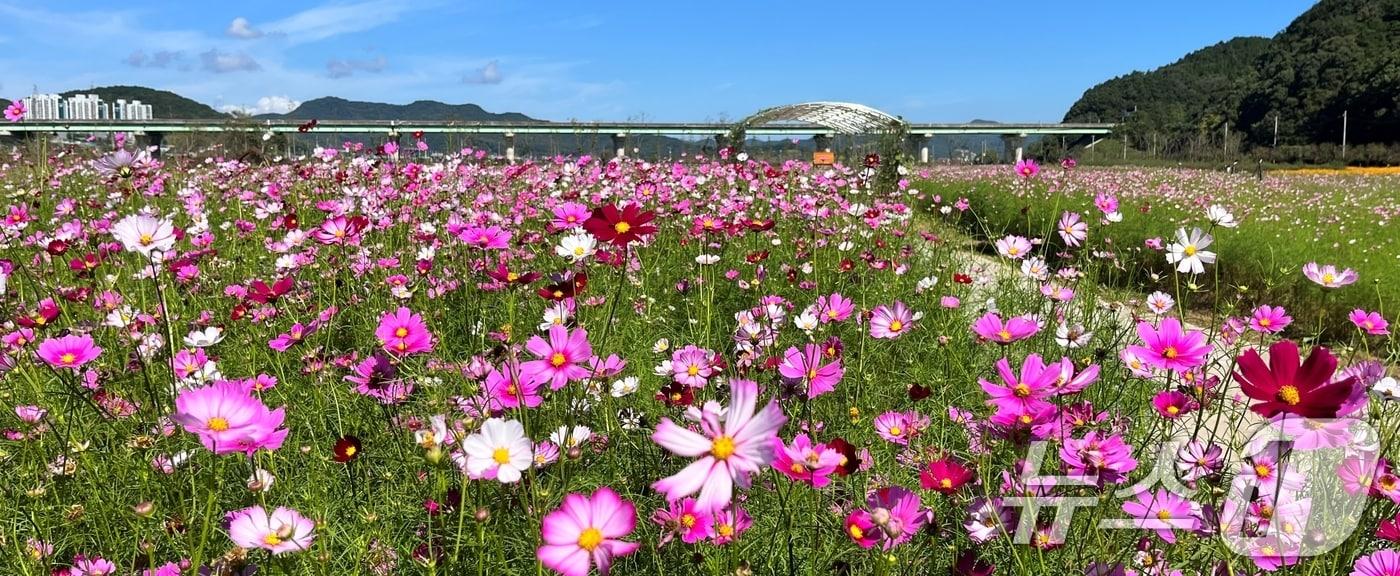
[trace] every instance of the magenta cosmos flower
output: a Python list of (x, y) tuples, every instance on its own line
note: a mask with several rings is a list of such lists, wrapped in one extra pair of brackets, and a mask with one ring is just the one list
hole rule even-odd
[(383, 314), (375, 334), (386, 352), (398, 355), (409, 355), (431, 351), (433, 346), (431, 334), (421, 316), (404, 307), (400, 307), (396, 312)]
[(1033, 159), (1024, 159), (1016, 162), (1014, 166), (1014, 170), (1017, 175), (1023, 178), (1030, 178), (1036, 176), (1041, 171), (1039, 166)]
[(102, 353), (102, 348), (96, 346), (92, 338), (87, 335), (69, 335), (63, 337), (47, 339), (38, 346), (38, 354), (41, 359), (53, 367), (76, 369), (98, 357)]
[(840, 452), (823, 444), (813, 444), (807, 434), (798, 434), (790, 445), (785, 445), (780, 438), (774, 438), (775, 457), (772, 466), (779, 472), (798, 482), (803, 482), (818, 488), (825, 486), (830, 482), (830, 476), (844, 459)]
[(1023, 361), (1019, 375), (1013, 371), (1007, 358), (1000, 359), (996, 364), (996, 369), (1002, 381), (1002, 384), (995, 384), (984, 379), (979, 379), (979, 385), (990, 397), (987, 401), (988, 405), (996, 408), (998, 419), (1005, 421), (1019, 420), (1024, 416), (1032, 416), (1053, 406), (1047, 399), (1054, 395), (1056, 382), (1062, 375), (1062, 363), (1056, 363), (1047, 366), (1038, 354), (1031, 354)]
[(521, 364), (521, 373), (523, 378), (549, 382), (551, 390), (559, 390), (569, 382), (588, 378), (592, 372), (585, 366), (594, 357), (585, 329), (580, 328), (570, 331), (562, 325), (556, 324), (550, 326), (548, 340), (535, 335), (526, 343), (526, 349), (538, 359)]
[(833, 390), (844, 374), (839, 360), (823, 363), (824, 356), (821, 345), (809, 343), (800, 352), (795, 346), (786, 350), (783, 361), (779, 368), (780, 375), (789, 381), (805, 383), (807, 398), (812, 399)]
[(1024, 316), (1013, 317), (1004, 321), (996, 312), (989, 312), (974, 322), (971, 329), (982, 340), (1004, 345), (1031, 337), (1039, 331), (1039, 324), (1030, 317)]
[(1137, 330), (1143, 345), (1130, 345), (1125, 348), (1126, 352), (1154, 367), (1174, 371), (1179, 373), (1203, 365), (1212, 349), (1205, 341), (1205, 335), (1199, 331), (1184, 332), (1181, 323), (1174, 316), (1163, 319), (1160, 326), (1155, 328), (1148, 322), (1138, 323)]
[(171, 417), (188, 432), (198, 435), (203, 445), (217, 454), (240, 452), (252, 453), (261, 448), (275, 450), (280, 447), (288, 432), (285, 428), (279, 429), (284, 419), (284, 409), (270, 410), (259, 400), (253, 397), (241, 383), (234, 381), (221, 381), (206, 387), (186, 389), (180, 392), (175, 401), (176, 411)]
[(1354, 270), (1347, 268), (1339, 272), (1334, 264), (1320, 265), (1314, 261), (1303, 266), (1302, 271), (1308, 279), (1322, 286), (1330, 288), (1337, 288), (1354, 283), (1359, 277)]
[(24, 118), (27, 112), (26, 108), (22, 100), (14, 100), (6, 108), (4, 112), (5, 119), (10, 122), (19, 122)]
[(1132, 517), (1135, 526), (1141, 529), (1154, 530), (1166, 543), (1175, 543), (1176, 539), (1174, 529), (1193, 531), (1198, 527), (1199, 521), (1191, 501), (1165, 489), (1160, 489), (1154, 492), (1142, 491), (1137, 493), (1134, 500), (1127, 501), (1122, 506), (1123, 511)]
[(875, 338), (890, 339), (897, 338), (912, 329), (915, 318), (912, 312), (902, 302), (896, 301), (892, 307), (883, 305), (873, 310), (870, 322), (870, 335)]
[(275, 555), (308, 549), (314, 540), (315, 523), (291, 508), (278, 507), (270, 514), (260, 505), (233, 512), (229, 528), (230, 539), (237, 545), (244, 548), (261, 548)]
[(1350, 313), (1349, 318), (1358, 328), (1370, 335), (1389, 335), (1388, 323), (1379, 312), (1370, 312), (1360, 309), (1355, 309)]
[(821, 323), (839, 322), (844, 321), (850, 317), (854, 310), (854, 300), (844, 297), (839, 293), (834, 293), (829, 296), (820, 296), (816, 301), (815, 306), (819, 313), (818, 318)]
[[(869, 495), (867, 502), (869, 520), (877, 530), (883, 542), (883, 548), (887, 550), (909, 541), (922, 526), (926, 518), (921, 505), (918, 495), (902, 487), (892, 486), (879, 489)], [(854, 533), (848, 529), (848, 534), (854, 537)]]
[(474, 247), (485, 250), (503, 250), (509, 248), (510, 233), (499, 226), (494, 225), (490, 226), (475, 226), (464, 229), (458, 233), (458, 237), (462, 242)]
[(1388, 549), (1378, 551), (1366, 556), (1358, 558), (1354, 564), (1351, 576), (1400, 576), (1400, 553)]
[(737, 379), (730, 382), (732, 401), (721, 422), (721, 410), (708, 408), (700, 412), (700, 426), (703, 434), (680, 426), (668, 418), (661, 421), (652, 437), (653, 442), (680, 456), (698, 459), (674, 475), (655, 482), (652, 488), (665, 494), (670, 502), (698, 492), (698, 509), (712, 512), (722, 510), (731, 502), (734, 484), (748, 488), (751, 474), (758, 473), (773, 460), (775, 434), (787, 420), (777, 403), (771, 400), (762, 410), (755, 412), (758, 396), (758, 384), (751, 380)]
[(679, 535), (685, 543), (692, 544), (709, 538), (714, 535), (715, 523), (711, 514), (697, 509), (695, 498), (686, 498), (678, 502), (671, 502), (667, 509), (657, 510), (652, 517), (652, 521), (663, 527), (660, 544), (664, 544), (670, 541), (674, 536)]
[(601, 487), (591, 496), (575, 493), (569, 494), (559, 508), (545, 516), (542, 523), (542, 537), (545, 543), (537, 551), (537, 557), (543, 565), (566, 576), (586, 576), (595, 563), (600, 574), (608, 575), (614, 558), (631, 554), (639, 548), (640, 544), (620, 540), (634, 530), (636, 518), (635, 507), (608, 487)]
[(1257, 332), (1266, 333), (1279, 333), (1292, 322), (1292, 317), (1287, 315), (1285, 309), (1280, 306), (1261, 305), (1254, 310), (1250, 322), (1250, 327)]

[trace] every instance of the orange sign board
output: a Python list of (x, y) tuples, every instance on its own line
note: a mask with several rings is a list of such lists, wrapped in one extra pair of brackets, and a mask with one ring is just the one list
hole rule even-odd
[(815, 165), (830, 165), (834, 164), (835, 158), (834, 153), (829, 151), (817, 151), (813, 153), (813, 158), (812, 163)]

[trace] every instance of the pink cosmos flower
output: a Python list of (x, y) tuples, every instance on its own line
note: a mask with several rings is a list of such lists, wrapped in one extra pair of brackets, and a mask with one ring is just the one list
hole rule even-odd
[(1357, 559), (1353, 566), (1352, 576), (1400, 576), (1400, 553), (1393, 550), (1383, 549)]
[(1087, 239), (1088, 229), (1088, 224), (1082, 220), (1079, 214), (1072, 212), (1065, 212), (1060, 219), (1057, 228), (1058, 232), (1067, 245), (1073, 247), (1078, 247)]
[(117, 567), (114, 563), (99, 556), (91, 558), (81, 555), (74, 557), (72, 568), (68, 571), (67, 576), (114, 576), (117, 572)]
[(1132, 517), (1135, 526), (1141, 529), (1155, 530), (1156, 534), (1168, 543), (1175, 543), (1176, 539), (1174, 529), (1192, 531), (1197, 529), (1199, 522), (1192, 502), (1166, 489), (1160, 489), (1154, 492), (1141, 491), (1136, 494), (1134, 500), (1125, 502), (1122, 506), (1123, 511)]
[(1160, 327), (1154, 328), (1149, 322), (1140, 322), (1137, 327), (1138, 334), (1144, 345), (1129, 345), (1124, 351), (1152, 366), (1181, 373), (1204, 364), (1213, 347), (1206, 343), (1205, 335), (1199, 331), (1184, 332), (1179, 320), (1174, 317), (1163, 318)]
[(279, 352), (284, 352), (305, 339), (309, 335), (314, 332), (315, 326), (308, 327), (298, 322), (293, 324), (286, 333), (282, 333), (267, 342), (270, 348)]
[(463, 229), (456, 235), (462, 242), (479, 249), (488, 250), (503, 250), (509, 248), (510, 233), (499, 226), (492, 225), (488, 226), (474, 226)]
[(386, 352), (402, 356), (428, 352), (433, 348), (432, 336), (421, 316), (404, 307), (400, 307), (396, 312), (383, 314), (375, 334)]
[(221, 381), (205, 387), (186, 389), (180, 392), (175, 401), (176, 412), (170, 417), (188, 432), (198, 435), (203, 445), (217, 454), (246, 452), (250, 454), (260, 448), (275, 450), (280, 447), (288, 432), (286, 428), (280, 428), (284, 419), (284, 409), (270, 410), (259, 400), (250, 395), (241, 383), (234, 381)]
[(1018, 260), (1027, 256), (1032, 251), (1032, 245), (1030, 241), (1023, 236), (1009, 235), (995, 241), (995, 246), (999, 254), (1007, 258)]
[(887, 411), (874, 419), (873, 424), (878, 434), (887, 441), (901, 445), (907, 445), (913, 427), (908, 414), (904, 412), (894, 411)]
[(1250, 327), (1257, 332), (1266, 333), (1279, 333), (1292, 322), (1292, 318), (1286, 314), (1283, 307), (1275, 307), (1267, 305), (1262, 305), (1253, 310), (1250, 322)]
[(1199, 405), (1189, 396), (1177, 390), (1159, 391), (1152, 399), (1152, 405), (1159, 415), (1170, 420), (1184, 416), (1195, 410)]
[(354, 245), (359, 243), (361, 233), (369, 224), (368, 218), (361, 216), (346, 217), (342, 214), (323, 221), (324, 222), (310, 235), (320, 243), (333, 245), (346, 244)]
[(229, 525), (229, 534), (232, 541), (240, 547), (252, 549), (264, 549), (275, 555), (298, 551), (307, 550), (315, 539), (315, 522), (290, 508), (278, 507), (270, 515), (262, 506), (255, 506), (231, 513), (232, 519)]
[(798, 482), (803, 482), (818, 488), (825, 486), (830, 482), (830, 476), (843, 459), (842, 453), (823, 444), (813, 444), (806, 434), (798, 434), (790, 446), (783, 443), (780, 438), (774, 438), (774, 447), (775, 457), (772, 466), (779, 472)]
[(703, 388), (715, 371), (712, 362), (714, 356), (711, 351), (692, 345), (688, 345), (673, 352), (671, 361), (672, 377), (676, 383), (694, 388)]
[(614, 558), (631, 554), (640, 548), (640, 544), (620, 540), (634, 531), (636, 519), (635, 506), (607, 487), (601, 487), (590, 496), (577, 493), (568, 494), (558, 509), (546, 515), (542, 523), (542, 536), (544, 543), (537, 551), (537, 557), (543, 565), (565, 576), (587, 576), (591, 567), (596, 564), (600, 575), (608, 575)]
[(354, 365), (352, 373), (345, 376), (345, 380), (355, 385), (354, 391), (359, 394), (373, 398), (386, 405), (395, 404), (404, 400), (412, 393), (413, 387), (410, 382), (397, 378), (397, 369), (389, 358), (382, 352), (377, 352)]
[(1031, 159), (1023, 159), (1015, 163), (1014, 170), (1017, 175), (1023, 178), (1030, 178), (1039, 174), (1040, 170), (1038, 163)]
[(102, 353), (103, 349), (95, 345), (93, 339), (88, 335), (71, 335), (47, 339), (38, 346), (37, 354), (40, 358), (51, 366), (58, 368), (67, 368), (75, 370), (95, 359)]
[(513, 361), (506, 361), (499, 366), (493, 367), (490, 373), (486, 376), (485, 383), (486, 391), (499, 406), (506, 408), (517, 408), (523, 405), (529, 408), (539, 407), (543, 400), (538, 388), (543, 384), (543, 380), (537, 377), (533, 378), (524, 378), (522, 369), (518, 363)]
[(723, 545), (733, 541), (752, 525), (752, 519), (745, 510), (736, 505), (714, 515), (715, 523), (714, 533), (711, 539), (711, 543), (717, 545)]
[(989, 341), (1004, 345), (1031, 337), (1039, 331), (1039, 324), (1034, 320), (1025, 316), (1019, 316), (1003, 321), (1000, 315), (995, 312), (989, 312), (977, 320), (971, 327), (972, 331), (984, 341)]
[(712, 515), (708, 512), (697, 509), (695, 498), (686, 498), (677, 502), (670, 502), (668, 509), (658, 510), (652, 515), (652, 520), (663, 528), (660, 544), (666, 544), (674, 535), (679, 535), (684, 543), (691, 544), (710, 538), (714, 535), (715, 522)]
[(869, 510), (869, 518), (882, 537), (883, 549), (889, 550), (908, 541), (922, 526), (926, 519), (918, 495), (901, 487), (894, 486), (878, 489), (867, 497), (867, 506)]
[(1361, 309), (1355, 309), (1350, 313), (1349, 318), (1359, 329), (1370, 335), (1389, 335), (1388, 322), (1383, 318), (1379, 312), (1367, 312)]
[(871, 519), (870, 514), (864, 510), (858, 509), (849, 513), (845, 521), (845, 529), (847, 536), (859, 546), (865, 549), (871, 548), (877, 543), (880, 532)]
[(854, 303), (852, 299), (843, 297), (840, 293), (833, 293), (829, 297), (825, 296), (818, 297), (815, 306), (818, 312), (818, 318), (821, 323), (839, 322), (847, 320), (854, 311)]
[(902, 302), (896, 301), (892, 307), (881, 305), (872, 312), (870, 323), (870, 334), (872, 338), (893, 339), (899, 337), (913, 328), (914, 315)]
[(1331, 264), (1320, 265), (1314, 261), (1304, 265), (1302, 269), (1304, 275), (1310, 280), (1322, 286), (1330, 288), (1339, 288), (1353, 283), (1359, 278), (1354, 270), (1347, 268), (1338, 273), (1336, 266)]
[(548, 382), (552, 390), (558, 390), (564, 387), (568, 382), (586, 379), (591, 376), (587, 364), (594, 356), (591, 346), (587, 339), (587, 331), (581, 327), (571, 331), (561, 325), (550, 325), (548, 340), (534, 335), (527, 343), (525, 348), (538, 359), (524, 363), (521, 367), (522, 377)]
[(680, 426), (668, 418), (662, 419), (651, 439), (676, 455), (698, 459), (676, 474), (653, 483), (653, 489), (663, 493), (672, 501), (699, 492), (697, 505), (699, 509), (709, 511), (722, 510), (731, 502), (734, 483), (747, 489), (751, 475), (759, 472), (774, 459), (773, 441), (777, 432), (787, 420), (777, 403), (771, 400), (763, 409), (755, 412), (758, 399), (758, 384), (752, 380), (737, 379), (730, 381), (732, 402), (722, 422), (719, 410), (706, 409), (700, 413), (701, 434)]
[(1019, 375), (1013, 372), (1008, 359), (1003, 357), (995, 365), (1003, 384), (994, 384), (984, 379), (979, 379), (979, 385), (990, 397), (987, 404), (996, 408), (999, 419), (1008, 421), (1020, 419), (1024, 416), (1036, 414), (1054, 405), (1046, 400), (1051, 396), (1056, 382), (1062, 373), (1060, 363), (1047, 366), (1038, 354), (1030, 354), (1023, 362)]
[(791, 347), (785, 352), (783, 361), (779, 368), (780, 375), (789, 381), (805, 383), (807, 399), (812, 399), (833, 390), (843, 375), (843, 369), (839, 360), (823, 364), (824, 358), (821, 345), (809, 343), (800, 351), (795, 347)]
[(166, 253), (174, 247), (176, 240), (173, 224), (169, 221), (144, 214), (131, 214), (114, 223), (110, 230), (114, 237), (129, 251), (138, 252), (149, 257), (153, 252)]
[(4, 115), (7, 121), (12, 122), (19, 122), (24, 118), (27, 112), (26, 108), (22, 100), (14, 100), (5, 108)]
[(1099, 431), (1091, 431), (1080, 439), (1066, 438), (1060, 450), (1060, 456), (1070, 474), (1097, 477), (1099, 484), (1124, 482), (1137, 465), (1137, 461), (1132, 457), (1132, 447), (1124, 442), (1119, 435), (1102, 436)]
[(590, 217), (591, 211), (585, 206), (581, 204), (573, 202), (567, 202), (556, 207), (552, 210), (553, 218), (551, 221), (551, 227), (556, 231), (569, 229), (579, 227)]

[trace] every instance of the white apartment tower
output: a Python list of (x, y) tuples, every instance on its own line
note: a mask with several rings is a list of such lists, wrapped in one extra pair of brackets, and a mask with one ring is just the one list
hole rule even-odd
[(65, 98), (57, 94), (35, 94), (22, 99), (27, 110), (26, 119), (33, 120), (148, 120), (153, 118), (152, 106), (136, 100), (119, 99), (114, 103), (105, 103), (97, 94), (78, 94)]

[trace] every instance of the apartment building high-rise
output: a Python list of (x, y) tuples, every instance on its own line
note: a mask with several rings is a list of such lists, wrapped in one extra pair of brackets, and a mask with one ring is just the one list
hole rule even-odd
[(151, 105), (145, 104), (138, 100), (119, 99), (114, 103), (104, 102), (97, 94), (78, 94), (65, 98), (58, 94), (36, 94), (22, 98), (27, 111), (26, 120), (146, 120), (153, 119), (153, 110)]

